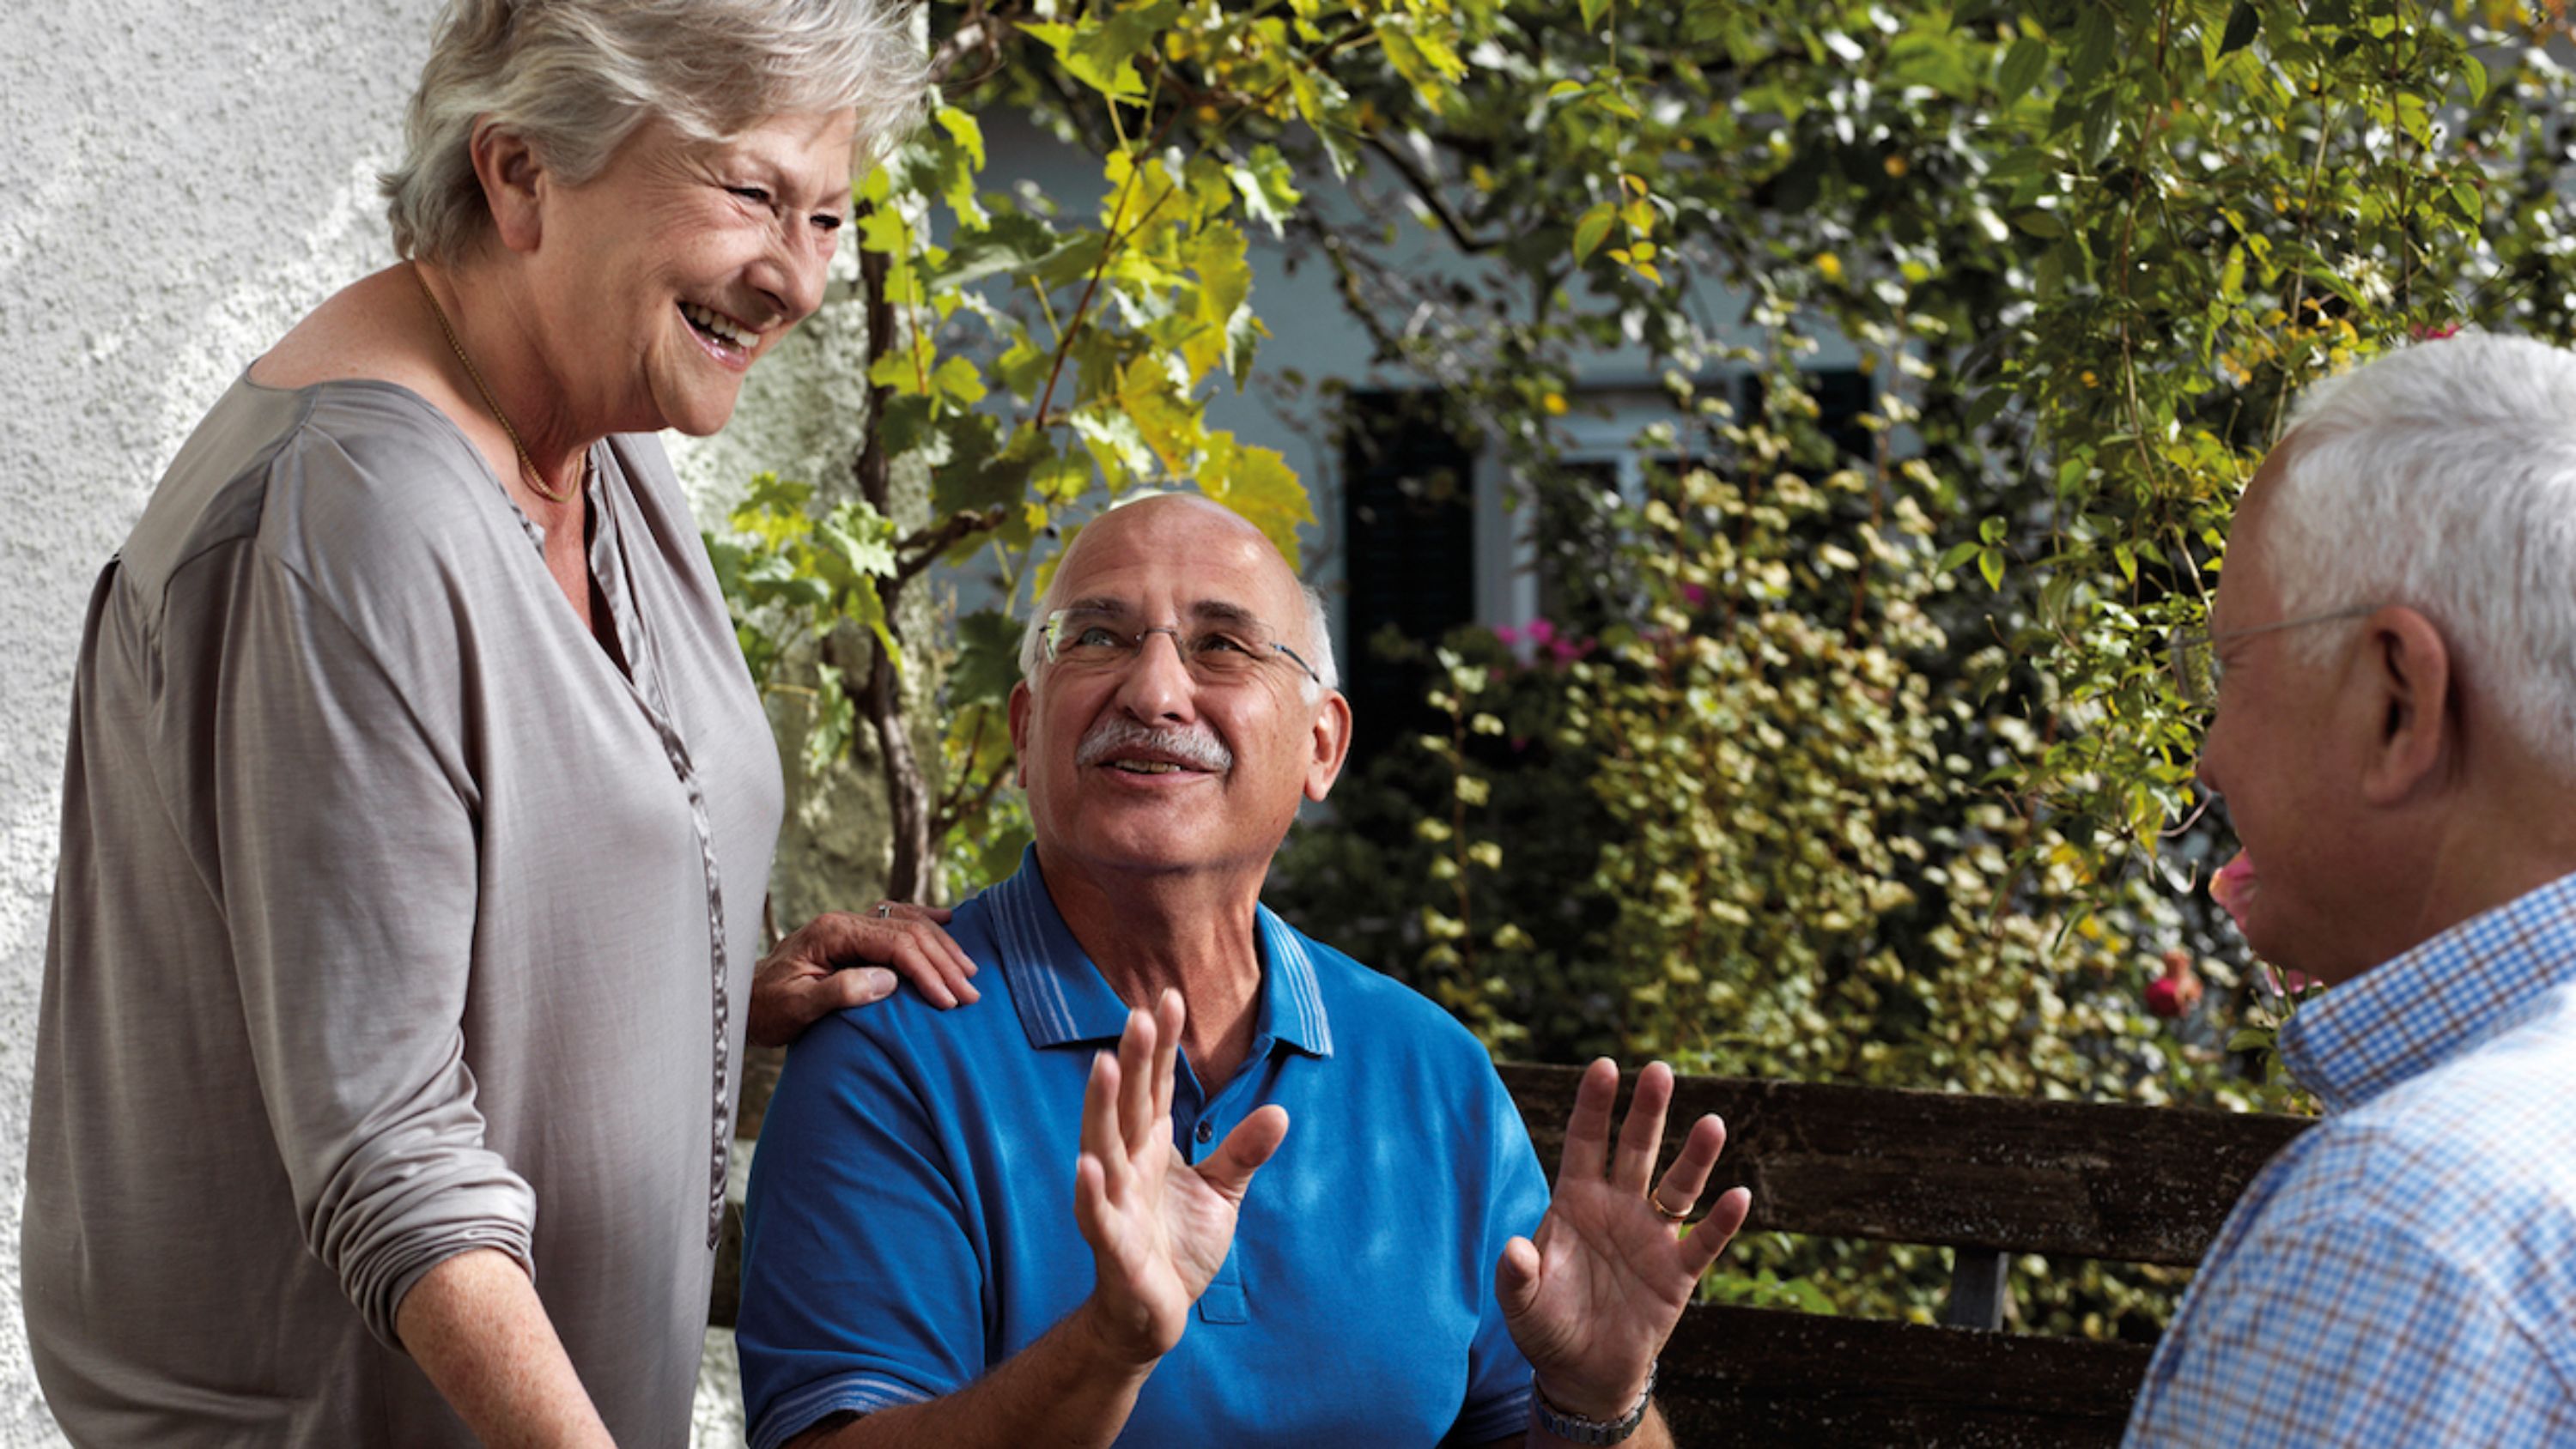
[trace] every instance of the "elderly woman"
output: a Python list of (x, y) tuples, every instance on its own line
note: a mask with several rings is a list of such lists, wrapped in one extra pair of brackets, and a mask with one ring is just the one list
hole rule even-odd
[(681, 492), (651, 433), (720, 428), (751, 365), (816, 304), (850, 203), (852, 165), (912, 114), (923, 74), (900, 15), (880, 0), (458, 0), (439, 33), (410, 116), (408, 156), (385, 182), (400, 263), (335, 295), (250, 366), (187, 442), (94, 594), (80, 656), (34, 1098), (21, 1282), (37, 1368), (62, 1427), (84, 1445), (685, 1444), (746, 1035), (780, 1040), (822, 1012), (891, 990), (890, 972), (833, 972), (861, 958), (894, 965), (941, 1005), (972, 998), (971, 968), (924, 911), (822, 919), (796, 934), (752, 977), (782, 794), (773, 744)]

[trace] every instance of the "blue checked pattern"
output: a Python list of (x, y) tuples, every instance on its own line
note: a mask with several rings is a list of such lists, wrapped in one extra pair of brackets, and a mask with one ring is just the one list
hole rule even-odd
[(2531, 1446), (2576, 1444), (2576, 1112), (2576, 876), (2569, 876), (2470, 921), (2326, 993), (2282, 1031), (2284, 1061), (2326, 1104), (2330, 1117), (2268, 1164), (2231, 1215), (2157, 1352), (2128, 1427), (2127, 1446)]

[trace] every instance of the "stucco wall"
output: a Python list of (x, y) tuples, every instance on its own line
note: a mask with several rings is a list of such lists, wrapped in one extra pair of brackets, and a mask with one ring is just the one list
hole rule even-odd
[[(268, 343), (337, 287), (390, 261), (373, 174), (391, 160), (436, 7), (430, 0), (12, 0), (0, 19), (0, 243), (0, 733), (0, 1219), (0, 1449), (61, 1445), (33, 1378), (18, 1310), (17, 1248), (33, 1038), (54, 855), (70, 669), (89, 587), (197, 417)], [(702, 506), (758, 464), (805, 472), (838, 449), (827, 424), (771, 433), (766, 419), (818, 413), (812, 387), (773, 361), (722, 449), (673, 449)], [(719, 1387), (700, 1404), (701, 1445), (737, 1443), (729, 1394)]]

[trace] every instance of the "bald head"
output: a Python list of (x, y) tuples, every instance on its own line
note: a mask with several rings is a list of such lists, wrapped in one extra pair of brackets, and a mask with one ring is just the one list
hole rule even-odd
[(1019, 658), (1023, 676), (1035, 682), (1043, 655), (1046, 616), (1087, 593), (1089, 582), (1127, 566), (1139, 558), (1188, 558), (1206, 562), (1237, 582), (1240, 603), (1262, 618), (1312, 667), (1324, 690), (1339, 687), (1325, 604), (1319, 592), (1303, 584), (1277, 548), (1257, 527), (1229, 508), (1197, 494), (1164, 493), (1130, 498), (1084, 526), (1060, 556), (1050, 585), (1024, 629)]

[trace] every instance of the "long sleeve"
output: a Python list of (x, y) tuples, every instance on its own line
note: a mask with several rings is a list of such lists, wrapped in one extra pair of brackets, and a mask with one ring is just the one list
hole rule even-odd
[(170, 728), (206, 734), (215, 856), (258, 1083), (308, 1246), (335, 1274), (373, 1333), (390, 1344), (402, 1294), (439, 1260), (473, 1247), (495, 1247), (529, 1263), (536, 1203), (528, 1184), (487, 1146), (462, 1032), (477, 903), (477, 826), (456, 761), (366, 647), (292, 572), (260, 551), (244, 548), (229, 563), (231, 598), (203, 697), (185, 702)]

